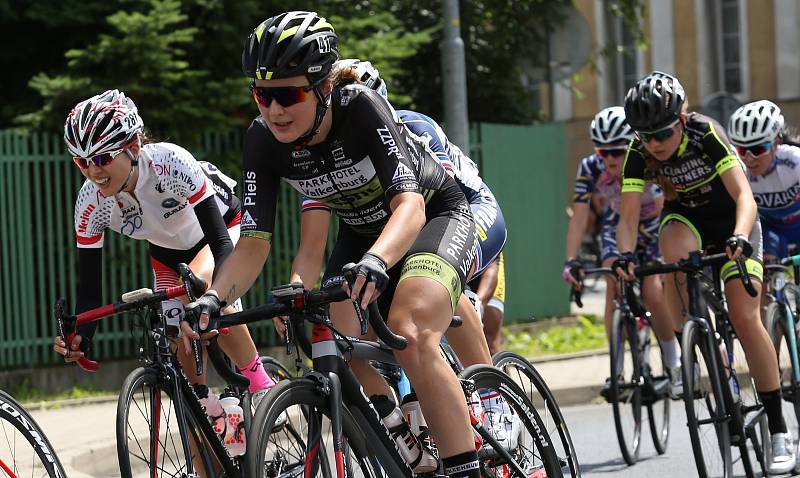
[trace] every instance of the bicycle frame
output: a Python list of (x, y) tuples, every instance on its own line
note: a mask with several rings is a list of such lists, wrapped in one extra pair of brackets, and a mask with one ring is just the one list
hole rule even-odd
[[(789, 262), (793, 265), (794, 271), (794, 283), (786, 283), (783, 287), (775, 289), (773, 294), (775, 301), (779, 303), (783, 308), (785, 313), (781, 316), (781, 326), (784, 331), (784, 336), (786, 339), (795, 383), (800, 385), (800, 359), (798, 356), (796, 334), (790, 332), (795, 330), (796, 323), (795, 316), (800, 310), (793, 312), (787, 296), (787, 291), (794, 296), (796, 305), (800, 305), (800, 264), (796, 264), (794, 258), (797, 257), (800, 261), (800, 256), (794, 256), (782, 262)], [(782, 272), (787, 269), (786, 265), (779, 265), (766, 265), (764, 270)]]

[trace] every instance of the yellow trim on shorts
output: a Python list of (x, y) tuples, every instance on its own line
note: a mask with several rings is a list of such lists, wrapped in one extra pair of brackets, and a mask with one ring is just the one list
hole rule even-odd
[[(745, 265), (748, 275), (761, 283), (763, 280), (763, 267), (759, 261), (749, 258), (745, 260)], [(721, 268), (720, 275), (724, 283), (739, 276), (739, 273), (735, 261), (727, 261)]]
[(493, 298), (503, 303), (505, 302), (505, 282), (504, 259), (504, 254), (502, 251), (499, 256), (499, 262), (497, 274), (497, 284), (493, 293)]
[(404, 260), (401, 271), (400, 282), (409, 277), (425, 277), (431, 279), (440, 284), (445, 288), (450, 296), (452, 309), (454, 311), (462, 292), (461, 280), (454, 266), (438, 255), (431, 253), (418, 253), (409, 256)]
[(689, 227), (698, 242), (698, 249), (703, 249), (703, 242), (701, 236), (699, 232), (689, 219), (684, 216), (680, 214), (674, 213), (670, 213), (663, 217), (660, 223), (659, 228), (659, 237), (661, 236), (661, 232), (668, 222), (673, 221), (679, 222)]

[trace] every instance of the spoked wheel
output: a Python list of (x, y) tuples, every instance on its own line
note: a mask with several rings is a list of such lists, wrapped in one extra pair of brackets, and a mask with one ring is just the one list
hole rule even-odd
[(563, 477), (562, 467), (540, 414), (517, 384), (506, 374), (494, 367), (479, 364), (468, 367), (460, 375), (460, 379), (472, 381), (482, 398), (487, 397), (500, 407), (487, 408), (484, 401), (485, 418), (482, 429), (483, 445), (477, 452), (483, 477), (503, 477), (526, 478), (533, 476), (546, 476), (550, 478)]
[(520, 355), (510, 351), (504, 351), (496, 354), (493, 358), (494, 365), (505, 373), (522, 389), (526, 396), (536, 408), (543, 420), (548, 434), (558, 457), (564, 475), (576, 478), (581, 476), (576, 453), (566, 422), (552, 393), (542, 377), (532, 364)]
[(796, 366), (800, 366), (796, 361), (793, 366), (793, 354), (794, 360), (798, 360), (797, 337), (795, 333), (795, 350), (792, 352), (790, 338), (784, 331), (784, 325), (787, 321), (787, 314), (790, 314), (785, 305), (777, 302), (773, 302), (768, 305), (765, 315), (765, 325), (777, 353), (783, 399), (792, 407), (792, 413), (784, 413), (787, 427), (794, 437), (800, 436), (800, 384), (798, 380), (800, 376), (800, 369), (795, 369)]
[(670, 407), (671, 401), (668, 395), (669, 379), (666, 366), (663, 359), (663, 354), (657, 340), (649, 335), (650, 327), (644, 329), (648, 332), (644, 337), (644, 344), (639, 344), (642, 348), (643, 363), (642, 367), (644, 375), (649, 386), (642, 400), (647, 406), (649, 426), (654, 446), (658, 454), (665, 454), (670, 430)]
[(615, 425), (618, 440), (623, 459), (629, 465), (633, 465), (638, 459), (641, 441), (642, 409), (642, 374), (640, 356), (636, 353), (638, 340), (634, 321), (624, 319), (618, 310), (614, 310), (610, 348), (610, 368), (611, 372), (610, 399), (612, 405)]
[(731, 442), (730, 429), (731, 418), (725, 411), (722, 388), (719, 377), (724, 375), (718, 370), (711, 370), (711, 353), (717, 353), (718, 348), (709, 352), (706, 342), (705, 333), (697, 322), (689, 320), (684, 327), (682, 337), (682, 362), (685, 405), (689, 432), (699, 478), (723, 477), (728, 478), (732, 476)]
[(27, 411), (7, 393), (0, 391), (0, 477), (25, 478), (39, 478), (43, 477), (62, 478), (66, 476), (61, 464), (46, 436)]
[(382, 470), (368, 450), (363, 434), (347, 410), (340, 410), (342, 421), (344, 448), (345, 452), (341, 458), (335, 457), (327, 398), (320, 394), (317, 384), (309, 379), (299, 379), (280, 381), (259, 405), (253, 420), (253, 427), (248, 438), (248, 458), (252, 476), (267, 478), (311, 476), (328, 478), (336, 476), (337, 460), (341, 463), (347, 477), (383, 477)]
[[(159, 374), (156, 370), (148, 368), (137, 368), (125, 379), (119, 398), (117, 412), (117, 446), (121, 477), (128, 478), (141, 476), (182, 478), (187, 475), (189, 468), (186, 457), (188, 453), (195, 458), (191, 461), (193, 470), (202, 470), (206, 476), (215, 476), (213, 461), (207, 446), (199, 446), (205, 442), (199, 433), (199, 428), (191, 413), (186, 413), (189, 450), (186, 450), (179, 433), (176, 408), (167, 385), (159, 379)], [(187, 405), (183, 403), (184, 411)]]

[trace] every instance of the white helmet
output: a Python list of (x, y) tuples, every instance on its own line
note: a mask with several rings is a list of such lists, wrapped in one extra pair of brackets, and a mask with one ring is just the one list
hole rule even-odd
[(784, 118), (778, 106), (767, 99), (746, 104), (737, 109), (730, 118), (728, 124), (728, 133), (731, 141), (738, 146), (751, 146), (774, 141), (777, 136), (782, 132), (784, 125)]
[(604, 145), (628, 142), (633, 139), (634, 133), (626, 121), (624, 108), (620, 106), (612, 106), (604, 109), (597, 113), (591, 123), (590, 132), (592, 141), (597, 145)]
[(66, 120), (64, 128), (64, 139), (70, 152), (74, 156), (87, 158), (102, 154), (120, 150), (132, 141), (143, 129), (143, 122), (133, 101), (123, 93), (115, 89), (107, 91), (79, 103), (73, 108)]
[(357, 59), (342, 59), (334, 63), (333, 68), (334, 70), (338, 69), (349, 68), (355, 69), (360, 82), (369, 88), (375, 90), (384, 98), (388, 98), (388, 93), (385, 82), (381, 78), (377, 69), (368, 61), (364, 61)]

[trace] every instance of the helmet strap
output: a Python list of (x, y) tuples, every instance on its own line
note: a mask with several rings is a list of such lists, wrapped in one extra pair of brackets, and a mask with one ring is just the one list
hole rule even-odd
[(315, 119), (313, 124), (309, 131), (295, 141), (295, 144), (302, 147), (307, 145), (319, 131), (321, 125), (330, 103), (331, 94), (325, 97), (322, 92), (321, 85), (326, 78), (323, 78), (312, 83), (313, 87), (312, 89), (317, 99), (317, 103)]
[(126, 189), (132, 177), (134, 172), (138, 165), (138, 157), (134, 158), (126, 149), (125, 152), (131, 159), (131, 167), (128, 175), (126, 179), (120, 188), (115, 194), (118, 194)]

